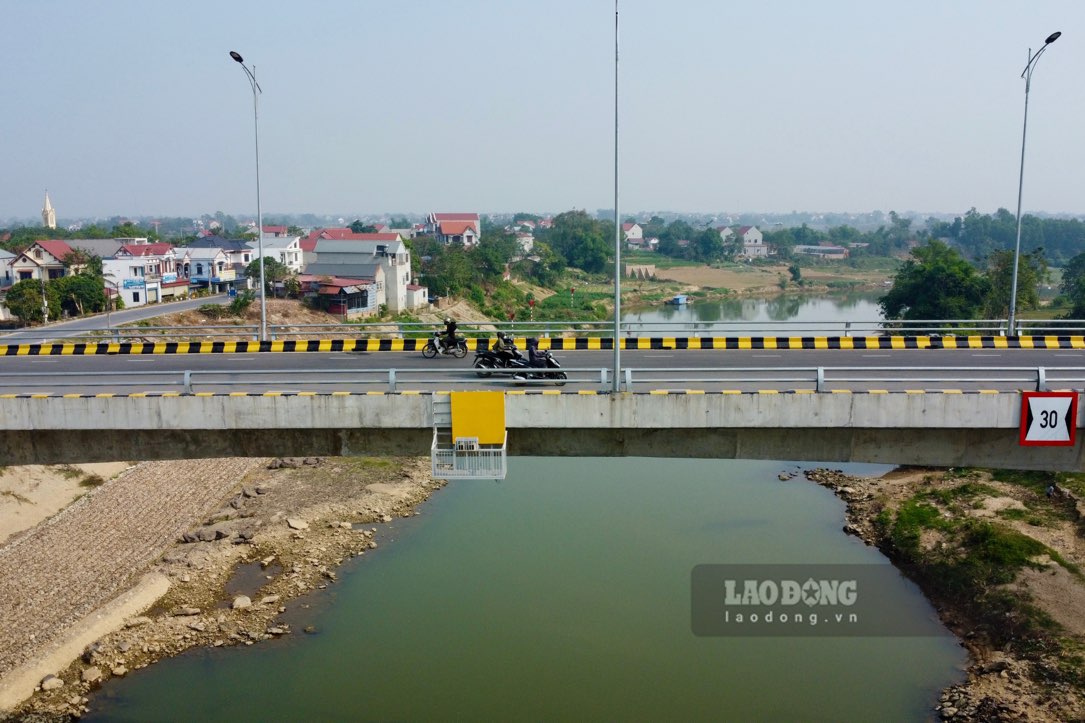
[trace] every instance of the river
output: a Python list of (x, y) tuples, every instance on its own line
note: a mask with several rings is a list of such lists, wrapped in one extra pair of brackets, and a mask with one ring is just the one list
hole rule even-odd
[[(690, 574), (701, 563), (888, 564), (880, 554), (841, 532), (845, 507), (831, 492), (801, 478), (779, 481), (779, 472), (799, 469), (793, 463), (708, 460), (513, 458), (506, 481), (459, 481), (436, 493), (417, 518), (393, 522), (378, 553), (347, 563), (337, 585), (290, 607), (293, 630), (314, 624), (318, 632), (248, 647), (194, 651), (108, 683), (92, 700), (89, 720), (507, 720), (918, 720), (928, 715), (940, 689), (959, 678), (965, 653), (939, 625), (927, 637), (695, 637), (690, 627)], [(893, 616), (933, 621), (935, 613), (913, 584), (894, 573), (890, 595)], [(848, 465), (847, 472), (880, 475), (888, 466)]]
[(882, 292), (851, 292), (830, 297), (802, 295), (782, 295), (768, 299), (740, 298), (709, 301), (696, 301), (687, 305), (662, 304), (657, 307), (623, 311), (622, 320), (627, 324), (641, 323), (680, 322), (705, 325), (723, 333), (739, 331), (750, 333), (751, 328), (756, 328), (763, 334), (782, 334), (808, 331), (808, 325), (817, 324), (818, 332), (835, 329), (842, 332), (846, 322), (865, 322), (864, 329), (884, 318), (877, 301)]

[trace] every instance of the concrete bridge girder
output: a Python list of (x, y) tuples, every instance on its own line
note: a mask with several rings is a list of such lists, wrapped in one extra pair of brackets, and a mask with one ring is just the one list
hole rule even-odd
[[(635, 456), (775, 459), (820, 462), (864, 462), (1066, 470), (1084, 470), (1081, 439), (1073, 447), (1023, 447), (1017, 444), (1021, 399), (1017, 394), (529, 394), (506, 395), (509, 454), (517, 455), (572, 456)], [(253, 456), (429, 454), (434, 394), (373, 394), (367, 395), (160, 396), (11, 398), (0, 400), (0, 463), (12, 465), (98, 461)], [(1084, 411), (1080, 410), (1076, 425), (1080, 430)]]

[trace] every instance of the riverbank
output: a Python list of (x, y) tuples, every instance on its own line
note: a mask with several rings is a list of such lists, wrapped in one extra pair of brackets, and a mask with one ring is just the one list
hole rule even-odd
[(952, 721), (1060, 721), (1085, 719), (1085, 550), (1085, 506), (1081, 480), (1042, 473), (996, 473), (974, 470), (930, 470), (901, 468), (881, 478), (862, 479), (822, 469), (807, 472), (806, 477), (834, 491), (847, 505), (846, 532), (879, 549), (923, 589), (944, 623), (962, 642), (971, 656), (965, 682), (945, 690), (933, 715)]
[(15, 719), (37, 716), (78, 717), (87, 710), (88, 694), (103, 682), (195, 646), (250, 645), (259, 640), (300, 633), (279, 619), (291, 600), (311, 590), (334, 584), (339, 563), (377, 548), (377, 532), (385, 522), (417, 514), (417, 506), (445, 483), (431, 479), (427, 460), (372, 458), (308, 458), (301, 460), (194, 460), (140, 464), (101, 484), (42, 523), (13, 536), (0, 550), (0, 674), (0, 709)]

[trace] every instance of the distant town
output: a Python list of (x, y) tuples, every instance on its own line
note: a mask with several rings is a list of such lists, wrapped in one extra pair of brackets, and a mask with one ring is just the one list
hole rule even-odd
[[(423, 214), (336, 216), (267, 214), (260, 229), (256, 219), (216, 213), (194, 218), (150, 218), (64, 219), (45, 191), (39, 223), (14, 223), (0, 230), (0, 321), (28, 324), (203, 295), (228, 293), (247, 304), (263, 277), (267, 294), (295, 299), (344, 319), (394, 317), (429, 308), (438, 298), (459, 294), (495, 318), (513, 318), (524, 310), (536, 311), (529, 283), (540, 289), (561, 289), (572, 278), (603, 283), (613, 276), (615, 233), (612, 209), (484, 215), (473, 211), (433, 211)], [(912, 215), (878, 211), (860, 214), (685, 214), (658, 212), (622, 214), (623, 276), (653, 279), (657, 263), (785, 265), (794, 281), (801, 282), (803, 265), (833, 263), (861, 266), (878, 259), (899, 265), (918, 246), (933, 241), (949, 246), (979, 268), (1003, 266), (1015, 240), (1016, 218), (1003, 208), (988, 216), (971, 209), (960, 215)], [(1064, 266), (1085, 246), (1085, 224), (1075, 216), (1029, 215), (1023, 219), (1022, 246), (1040, 284), (1049, 265)], [(583, 315), (599, 317), (607, 312), (582, 294)]]

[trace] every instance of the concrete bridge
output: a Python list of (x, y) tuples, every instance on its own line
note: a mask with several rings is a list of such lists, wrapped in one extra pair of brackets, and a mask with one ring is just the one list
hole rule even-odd
[[(586, 391), (525, 390), (504, 394), (509, 455), (779, 459), (818, 462), (861, 462), (947, 466), (970, 466), (1075, 471), (1085, 469), (1080, 434), (1072, 447), (1036, 447), (1020, 445), (1021, 393), (839, 393), (795, 392), (605, 393)], [(238, 456), (428, 455), (433, 437), (435, 409), (447, 392), (254, 394), (237, 392), (224, 394), (4, 395), (0, 402), (0, 460), (9, 465)], [(1075, 431), (1084, 425), (1079, 409), (1072, 420)]]

